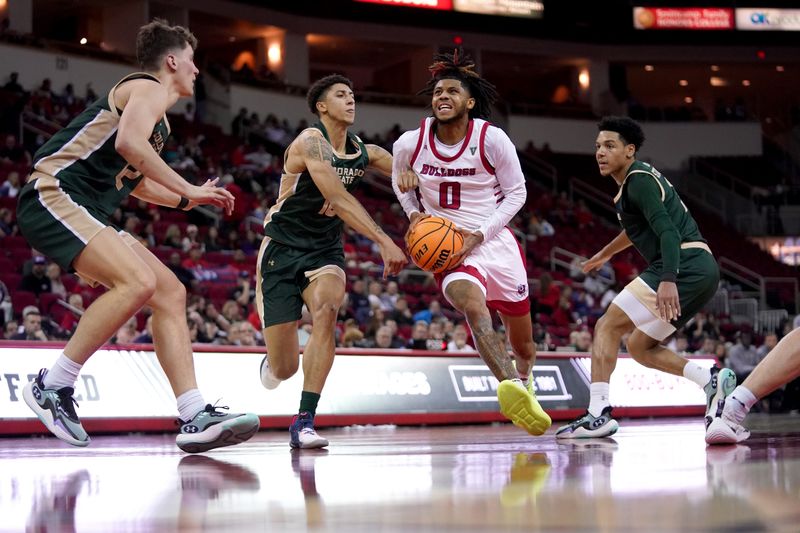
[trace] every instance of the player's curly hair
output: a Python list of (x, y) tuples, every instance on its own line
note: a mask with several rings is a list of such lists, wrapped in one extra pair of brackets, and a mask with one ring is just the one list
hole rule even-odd
[(198, 43), (196, 37), (186, 28), (178, 25), (172, 26), (165, 20), (156, 18), (139, 29), (136, 40), (136, 56), (142, 70), (150, 72), (158, 71), (165, 54), (172, 50), (183, 50), (187, 44), (195, 51)]
[(334, 85), (340, 83), (347, 85), (352, 91), (353, 87), (353, 84), (351, 80), (340, 74), (331, 74), (320, 79), (313, 83), (309, 89), (307, 95), (307, 102), (310, 110), (314, 115), (319, 115), (316, 105), (318, 101), (324, 98), (329, 88)]
[(629, 117), (613, 116), (606, 116), (601, 119), (597, 126), (599, 131), (610, 131), (618, 133), (624, 144), (634, 144), (636, 153), (640, 150), (645, 140), (645, 136), (642, 127), (635, 121)]
[(433, 58), (433, 62), (429, 67), (432, 76), (424, 88), (417, 94), (432, 95), (436, 85), (441, 79), (455, 79), (460, 81), (475, 101), (475, 105), (469, 112), (469, 118), (475, 118), (488, 119), (491, 114), (491, 105), (498, 99), (499, 95), (495, 86), (483, 78), (474, 70), (475, 62), (470, 56), (464, 53), (462, 47), (457, 47), (452, 54), (443, 53), (435, 54)]

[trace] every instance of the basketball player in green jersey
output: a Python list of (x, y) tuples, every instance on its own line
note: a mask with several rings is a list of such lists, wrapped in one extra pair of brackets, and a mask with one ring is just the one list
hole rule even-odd
[(287, 148), (277, 203), (269, 210), (264, 223), (265, 235), (258, 256), (256, 303), (262, 322), (267, 355), (262, 362), (260, 372), (262, 383), (268, 389), (274, 389), (279, 383), (295, 374), (299, 365), (299, 347), (296, 324), (304, 303), (312, 315), (313, 329), (303, 353), (304, 380), (298, 415), (294, 417), (290, 429), (290, 446), (297, 448), (315, 448), (327, 446), (329, 442), (315, 432), (313, 422), (320, 395), (334, 360), (336, 319), (346, 288), (342, 234), (344, 222), (378, 244), (384, 264), (384, 277), (397, 274), (407, 262), (405, 253), (384, 233), (350, 192), (355, 188), (369, 167), (390, 176), (392, 171), (392, 157), (387, 151), (375, 145), (365, 145), (360, 138), (348, 131), (355, 118), (355, 103), (351, 80), (335, 74), (320, 79), (309, 88), (307, 101), (310, 109), (320, 120), (301, 133)]
[[(43, 145), (34, 156), (33, 171), (19, 196), (18, 220), (21, 231), (31, 245), (92, 284), (102, 284), (109, 289), (88, 307), (60, 357), (49, 370), (44, 369), (23, 389), (24, 400), (53, 434), (72, 445), (87, 446), (90, 441), (75, 411), (74, 386), (84, 362), (145, 304), (153, 309), (153, 334), (156, 354), (174, 392), (181, 422), (176, 444), (186, 452), (197, 452), (241, 442), (256, 433), (259, 425), (256, 415), (225, 413), (205, 403), (197, 387), (186, 315), (186, 290), (170, 270), (132, 236), (108, 226), (108, 217), (130, 194), (151, 203), (184, 210), (203, 203), (231, 211), (235, 200), (227, 190), (215, 187), (216, 179), (197, 187), (185, 181), (158, 156), (170, 132), (165, 113), (181, 97), (191, 96), (198, 71), (193, 62), (196, 39), (187, 29), (156, 20), (139, 29), (135, 48), (142, 71), (127, 76)], [(119, 383), (106, 383), (106, 387), (125, 387), (125, 376), (120, 374)]]
[(616, 364), (621, 337), (630, 332), (627, 348), (630, 355), (642, 365), (687, 378), (703, 388), (707, 396), (706, 425), (711, 421), (710, 411), (717, 400), (730, 393), (736, 385), (735, 375), (730, 369), (705, 368), (680, 356), (661, 345), (662, 341), (687, 323), (715, 294), (719, 279), (718, 265), (694, 220), (669, 181), (654, 167), (635, 158), (645, 139), (640, 124), (626, 117), (604, 117), (598, 125), (599, 133), (596, 140), (596, 157), (601, 175), (612, 177), (620, 187), (614, 201), (622, 232), (583, 265), (584, 273), (599, 268), (617, 253), (633, 245), (650, 265), (623, 289), (596, 324), (592, 355), (590, 403), (587, 413), (556, 431), (556, 438), (585, 438), (610, 436), (618, 430), (618, 423), (612, 418), (609, 397), (609, 381)]

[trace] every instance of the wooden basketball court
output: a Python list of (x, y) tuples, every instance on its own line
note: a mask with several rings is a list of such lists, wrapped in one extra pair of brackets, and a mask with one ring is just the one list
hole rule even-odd
[(398, 531), (798, 531), (800, 522), (800, 416), (753, 415), (748, 421), (754, 431), (751, 439), (737, 446), (705, 447), (701, 419), (621, 420), (621, 431), (612, 439), (560, 442), (551, 433), (535, 439), (508, 424), (427, 427), (359, 426), (320, 430), (332, 443), (327, 451), (291, 451), (286, 431), (264, 430), (247, 443), (201, 455), (185, 455), (176, 448), (173, 435), (96, 436), (88, 449), (73, 448), (51, 437), (0, 439), (0, 531)]

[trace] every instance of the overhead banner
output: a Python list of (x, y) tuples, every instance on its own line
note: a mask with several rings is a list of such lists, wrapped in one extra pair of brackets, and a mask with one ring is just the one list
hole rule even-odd
[(438, 10), (444, 10), (448, 11), (452, 9), (452, 0), (355, 0), (356, 2), (367, 3), (405, 7), (424, 8)]
[(541, 18), (544, 10), (544, 2), (536, 0), (353, 0), (357, 2), (406, 7), (432, 9), (436, 10), (461, 12), (477, 14), (533, 18)]
[(541, 18), (544, 10), (544, 5), (542, 1), (526, 0), (453, 0), (454, 8), (455, 11), (479, 14), (511, 16), (533, 18)]
[(671, 8), (649, 7), (633, 7), (633, 20), (634, 28), (641, 30), (734, 30), (734, 10), (729, 8)]
[(800, 31), (800, 9), (775, 9), (753, 8), (736, 8), (736, 28), (740, 30), (773, 31)]

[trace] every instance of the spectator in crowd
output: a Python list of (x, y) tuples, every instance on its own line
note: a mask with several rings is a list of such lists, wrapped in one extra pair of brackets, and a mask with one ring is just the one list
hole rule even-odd
[(407, 299), (404, 297), (399, 297), (395, 303), (394, 309), (388, 314), (389, 318), (395, 321), (399, 326), (408, 326), (414, 324), (413, 314), (409, 308)]
[(7, 324), (12, 321), (13, 315), (13, 306), (10, 293), (4, 282), (0, 279), (0, 318), (2, 318), (2, 323)]
[(20, 181), (20, 174), (16, 171), (11, 171), (8, 175), (6, 181), (0, 184), (0, 197), (16, 198), (21, 188)]
[(428, 335), (429, 323), (424, 320), (417, 320), (414, 324), (412, 331), (412, 335), (406, 346), (408, 348), (418, 350), (428, 350)]
[(129, 320), (122, 325), (110, 341), (111, 344), (121, 344), (119, 345), (131, 344), (138, 335), (137, 326), (137, 320), (135, 316), (132, 316)]
[(368, 293), (367, 297), (370, 305), (370, 309), (383, 309), (383, 304), (381, 300), (381, 296), (383, 292), (383, 288), (381, 283), (377, 280), (373, 280), (369, 282), (368, 289)]
[(466, 327), (462, 322), (454, 326), (452, 338), (447, 345), (447, 351), (474, 351), (475, 349), (467, 343), (468, 339), (468, 335)]
[(596, 297), (599, 297), (603, 295), (607, 288), (607, 284), (599, 277), (599, 271), (592, 271), (587, 274), (583, 280), (584, 288), (587, 292)]
[(13, 340), (40, 341), (45, 341), (49, 340), (42, 328), (42, 317), (38, 308), (34, 306), (27, 306), (23, 311), (23, 325), (20, 331), (9, 339)]
[(20, 289), (34, 293), (38, 296), (43, 293), (51, 292), (51, 281), (46, 275), (47, 261), (45, 257), (38, 255), (34, 257), (31, 272), (23, 277), (20, 283)]
[(403, 348), (403, 344), (400, 340), (393, 336), (390, 326), (386, 325), (382, 326), (376, 331), (370, 347), (382, 349), (392, 349)]
[(151, 313), (147, 318), (145, 324), (145, 329), (131, 341), (134, 343), (139, 344), (153, 344), (152, 326), (153, 316)]
[(18, 322), (15, 320), (11, 320), (6, 322), (4, 328), (3, 335), (3, 339), (12, 340), (14, 336), (18, 334)]
[(573, 331), (570, 335), (571, 346), (578, 352), (590, 352), (592, 345), (592, 334), (587, 330), (583, 330), (581, 331)]
[(395, 305), (400, 296), (398, 283), (395, 281), (389, 281), (386, 285), (385, 291), (380, 296), (381, 307), (385, 312), (390, 313), (395, 309)]
[(696, 346), (700, 344), (704, 338), (709, 337), (715, 339), (720, 336), (720, 331), (714, 316), (704, 311), (700, 311), (696, 315), (693, 323), (688, 324), (686, 330), (690, 344)]
[(196, 224), (188, 224), (186, 228), (186, 232), (184, 237), (182, 240), (182, 249), (184, 253), (189, 252), (196, 245), (203, 252), (204, 250), (203, 243), (199, 242), (198, 238), (199, 230)]
[(255, 330), (252, 325), (247, 321), (236, 321), (231, 326), (228, 336), (229, 343), (232, 345), (241, 346), (256, 346)]
[(686, 334), (681, 332), (677, 332), (673, 337), (667, 345), (668, 348), (678, 354), (684, 356), (688, 354), (689, 348), (689, 343), (688, 338)]
[(535, 293), (533, 298), (534, 312), (550, 314), (557, 308), (560, 294), (560, 289), (553, 282), (553, 277), (547, 272), (543, 272), (540, 277), (538, 288)]
[(46, 275), (50, 282), (51, 287), (50, 292), (59, 296), (63, 300), (67, 300), (67, 290), (61, 279), (61, 274), (62, 274), (60, 266), (57, 263), (53, 262), (46, 265)]
[(61, 321), (60, 326), (61, 329), (69, 334), (73, 332), (78, 323), (80, 317), (84, 309), (84, 304), (82, 295), (78, 293), (69, 294), (68, 303), (75, 311), (69, 309), (67, 313), (65, 313)]
[(18, 234), (18, 227), (13, 219), (13, 212), (7, 208), (0, 208), (0, 238), (7, 236), (12, 236)]
[(21, 84), (17, 81), (19, 76), (18, 72), (11, 72), (9, 76), (9, 81), (4, 84), (3, 89), (5, 90), (14, 93), (18, 95), (24, 95), (25, 91)]
[(218, 251), (223, 250), (223, 244), (220, 239), (219, 232), (219, 228), (215, 226), (210, 226), (207, 231), (206, 237), (203, 242), (205, 250), (208, 252), (214, 252)]
[(370, 305), (368, 297), (365, 293), (366, 289), (364, 279), (355, 279), (352, 284), (351, 290), (349, 294), (350, 304), (356, 319), (359, 324), (365, 324), (369, 318), (370, 314)]
[(30, 166), (32, 161), (31, 155), (22, 145), (17, 142), (16, 136), (12, 134), (6, 135), (5, 144), (0, 149), (0, 165), (10, 166), (15, 165)]
[(759, 361), (765, 357), (778, 343), (778, 335), (774, 332), (767, 332), (764, 337), (763, 343), (757, 350), (757, 354)]
[(167, 266), (176, 276), (178, 280), (189, 290), (198, 283), (192, 271), (184, 267), (181, 263), (182, 262), (180, 253), (176, 251), (170, 254)]
[(165, 246), (175, 248), (181, 250), (183, 249), (182, 237), (180, 227), (176, 224), (170, 224), (165, 231), (162, 244)]
[(427, 308), (417, 312), (412, 316), (415, 323), (419, 321), (424, 321), (429, 324), (433, 322), (436, 319), (442, 316), (441, 303), (436, 299), (432, 299)]
[(694, 353), (694, 355), (715, 355), (717, 347), (717, 340), (713, 337), (709, 335), (706, 335), (701, 338), (701, 341), (699, 347)]
[(428, 333), (427, 350), (446, 350), (447, 346), (447, 342), (445, 339), (444, 326), (442, 320), (436, 319), (430, 322), (428, 329)]
[(752, 334), (748, 331), (741, 331), (737, 333), (737, 343), (730, 348), (727, 359), (727, 366), (736, 373), (738, 383), (742, 383), (752, 371), (761, 359), (758, 354), (758, 350), (751, 344), (752, 340)]

